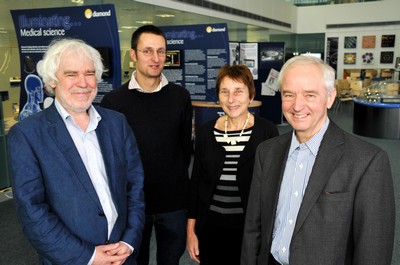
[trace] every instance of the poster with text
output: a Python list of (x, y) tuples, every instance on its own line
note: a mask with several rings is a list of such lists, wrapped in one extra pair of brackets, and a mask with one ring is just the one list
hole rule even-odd
[(258, 69), (259, 71), (258, 62), (258, 43), (240, 43), (240, 63), (246, 65), (250, 70), (253, 75), (253, 79), (256, 80), (258, 79)]
[(169, 81), (185, 87), (190, 93), (192, 101), (202, 101), (217, 102), (218, 99), (215, 93), (216, 76), (220, 67), (230, 63), (229, 54), (229, 44), (228, 29), (225, 23), (219, 24), (211, 24), (171, 26), (160, 27), (166, 36), (167, 40), (167, 58), (180, 58), (179, 63), (174, 63), (171, 65), (166, 65), (163, 72)]
[(98, 84), (98, 94), (94, 102), (95, 104), (100, 102), (103, 95), (121, 84), (120, 49), (118, 31), (115, 13), (114, 5), (108, 4), (104, 5), (98, 5), (71, 7), (37, 9), (17, 10), (10, 10), (12, 16), (17, 37), (20, 54), (21, 75), (20, 120), (39, 111), (43, 108), (43, 102), (52, 98), (44, 91), (42, 82), (36, 71), (37, 63), (41, 60), (50, 43), (55, 39), (66, 38), (77, 38), (84, 41), (98, 50), (102, 56), (105, 67), (108, 71), (102, 77), (103, 81)]

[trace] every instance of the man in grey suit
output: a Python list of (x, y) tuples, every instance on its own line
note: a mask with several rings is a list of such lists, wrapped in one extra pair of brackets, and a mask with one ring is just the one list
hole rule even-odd
[(143, 169), (135, 137), (124, 116), (116, 112), (91, 105), (97, 94), (97, 86), (103, 72), (103, 66), (99, 52), (82, 41), (75, 39), (61, 39), (53, 42), (38, 65), (38, 72), (41, 76), (48, 92), (55, 94), (55, 101), (50, 107), (19, 122), (10, 129), (8, 147), (13, 185), (13, 191), (18, 217), (26, 237), (39, 254), (40, 264), (103, 265), (107, 264), (120, 265), (136, 265), (136, 250), (140, 248), (144, 223), (144, 216)]
[(254, 172), (245, 224), (241, 261), (242, 265), (268, 264), (297, 265), (321, 264), (326, 265), (390, 265), (393, 246), (395, 218), (394, 195), (393, 184), (388, 156), (383, 150), (343, 131), (328, 118), (327, 111), (334, 103), (336, 95), (334, 87), (335, 73), (331, 67), (319, 59), (308, 56), (298, 56), (288, 60), (281, 70), (279, 80), (282, 99), (282, 111), (294, 131), (261, 143), (256, 152)]

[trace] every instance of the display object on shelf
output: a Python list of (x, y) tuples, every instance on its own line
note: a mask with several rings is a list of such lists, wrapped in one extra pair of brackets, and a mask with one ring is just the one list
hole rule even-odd
[(400, 103), (399, 86), (399, 82), (391, 80), (392, 81), (384, 81), (374, 82), (369, 86), (363, 87), (360, 92), (356, 99), (362, 102), (369, 103), (381, 104), (392, 103), (396, 103), (396, 104)]

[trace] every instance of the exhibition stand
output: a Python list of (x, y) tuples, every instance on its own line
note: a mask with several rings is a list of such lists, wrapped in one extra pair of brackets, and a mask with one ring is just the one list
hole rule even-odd
[(389, 139), (400, 139), (400, 102), (395, 104), (393, 100), (389, 103), (371, 103), (356, 99), (354, 99), (353, 129), (353, 133), (360, 135), (370, 137)]

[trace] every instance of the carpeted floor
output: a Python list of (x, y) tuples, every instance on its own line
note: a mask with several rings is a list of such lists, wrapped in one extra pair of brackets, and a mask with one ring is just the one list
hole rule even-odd
[[(13, 200), (8, 198), (11, 196), (9, 191), (0, 193), (0, 265), (34, 265), (39, 263), (35, 252), (23, 236), (21, 229), (17, 222), (14, 209)], [(390, 158), (395, 188), (396, 204), (396, 216), (397, 220), (396, 224), (395, 243), (393, 255), (392, 265), (400, 265), (400, 177), (400, 140), (389, 140), (364, 137), (360, 137), (381, 147), (388, 152)], [(347, 131), (352, 132), (352, 109), (350, 104), (343, 106), (336, 111), (330, 112), (330, 118), (342, 128)], [(151, 254), (150, 265), (156, 265), (155, 257), (156, 249), (154, 235), (151, 244)], [(193, 265), (198, 263), (191, 261), (186, 251), (184, 255), (181, 259), (180, 265)], [(290, 126), (281, 125), (278, 128), (281, 134), (291, 130)]]
[(0, 203), (0, 264), (9, 265), (29, 265), (38, 264), (38, 258), (36, 253), (24, 237), (21, 229), (17, 222), (17, 221), (14, 209), (14, 202), (11, 198)]

